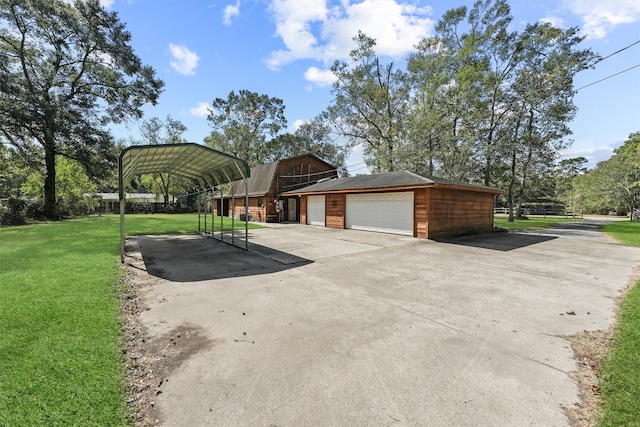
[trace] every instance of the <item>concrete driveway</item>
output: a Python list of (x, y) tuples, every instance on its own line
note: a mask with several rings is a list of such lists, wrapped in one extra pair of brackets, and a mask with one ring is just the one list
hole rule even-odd
[(577, 368), (569, 342), (561, 337), (584, 330), (604, 329), (614, 322), (615, 298), (630, 279), (640, 250), (616, 245), (588, 222), (579, 227), (567, 226), (538, 233), (500, 233), (437, 241), (374, 233), (286, 224), (250, 232), (250, 252), (201, 236), (166, 236), (130, 238), (130, 243), (137, 242), (149, 272), (148, 284), (141, 289), (147, 309), (141, 316), (150, 352), (176, 349), (155, 372), (159, 381), (154, 414), (164, 426), (568, 426), (563, 407), (570, 408), (579, 400), (577, 383), (568, 374)]

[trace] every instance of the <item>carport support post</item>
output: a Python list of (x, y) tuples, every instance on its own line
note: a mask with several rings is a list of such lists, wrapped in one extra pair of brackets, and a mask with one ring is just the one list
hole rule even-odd
[(125, 247), (124, 226), (124, 218), (125, 202), (121, 195), (120, 202), (120, 253), (121, 263), (124, 263), (124, 251)]
[(196, 203), (198, 211), (198, 233), (202, 232), (201, 231), (200, 216), (200, 208), (201, 202), (200, 194), (198, 194), (197, 199), (197, 203)]
[(206, 194), (206, 190), (205, 188), (204, 195), (204, 204), (203, 208), (204, 220), (204, 233), (206, 236), (207, 228), (207, 206), (206, 206), (208, 202)]
[(235, 196), (233, 190), (233, 182), (230, 178), (226, 171), (227, 170), (222, 169), (223, 172), (228, 182), (232, 183), (231, 192), (231, 196), (232, 212), (231, 216), (232, 234), (232, 245), (234, 244), (235, 236), (234, 222), (235, 218)]
[[(220, 208), (219, 212), (220, 218), (220, 240), (223, 241), (223, 233), (222, 235), (223, 227), (223, 218), (224, 218), (223, 214), (224, 208), (223, 191), (223, 187), (219, 180), (218, 180), (216, 176), (214, 176), (214, 178), (217, 184), (220, 189)], [(212, 232), (212, 237), (214, 237), (215, 239), (214, 230), (215, 227), (213, 227)], [(214, 220), (212, 216), (212, 224)]]
[[(240, 173), (242, 175), (245, 189), (245, 250), (248, 250), (248, 210), (249, 206), (248, 189), (248, 183), (247, 178), (240, 167), (238, 166), (237, 162), (233, 162)], [(278, 180), (276, 180), (276, 185), (278, 185)]]
[(214, 187), (211, 187), (211, 237), (213, 237), (213, 234), (216, 230), (215, 222), (215, 217), (213, 214), (213, 210), (215, 206), (216, 198), (216, 191)]

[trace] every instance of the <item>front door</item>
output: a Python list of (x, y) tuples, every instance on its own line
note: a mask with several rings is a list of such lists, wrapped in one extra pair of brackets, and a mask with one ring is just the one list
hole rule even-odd
[(289, 198), (288, 201), (288, 216), (287, 220), (290, 221), (296, 221), (297, 217), (297, 199), (293, 198)]

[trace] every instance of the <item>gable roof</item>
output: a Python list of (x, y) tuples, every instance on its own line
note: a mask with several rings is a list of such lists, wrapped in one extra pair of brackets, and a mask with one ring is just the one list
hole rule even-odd
[(337, 192), (360, 192), (373, 190), (404, 189), (426, 187), (444, 187), (462, 189), (499, 194), (504, 192), (494, 188), (424, 175), (404, 170), (392, 172), (334, 179), (317, 183), (301, 189), (284, 193), (284, 195), (298, 195), (318, 193)]
[[(306, 157), (312, 157), (331, 168), (336, 169), (333, 165), (312, 154), (305, 154), (255, 166), (251, 170), (251, 176), (247, 179), (248, 197), (262, 196), (268, 193), (272, 183), (276, 176), (278, 165), (282, 162), (294, 162), (299, 159)], [(232, 192), (233, 197), (244, 197), (245, 193), (245, 184), (243, 180), (234, 182)]]

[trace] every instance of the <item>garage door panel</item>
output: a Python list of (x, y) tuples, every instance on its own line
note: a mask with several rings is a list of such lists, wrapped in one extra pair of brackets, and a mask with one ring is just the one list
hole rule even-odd
[(312, 225), (325, 226), (325, 196), (323, 195), (321, 196), (308, 196), (307, 201), (307, 224)]
[(413, 192), (402, 192), (398, 193), (376, 193), (347, 195), (346, 212), (346, 227), (351, 229), (382, 232), (413, 236), (414, 212)]

